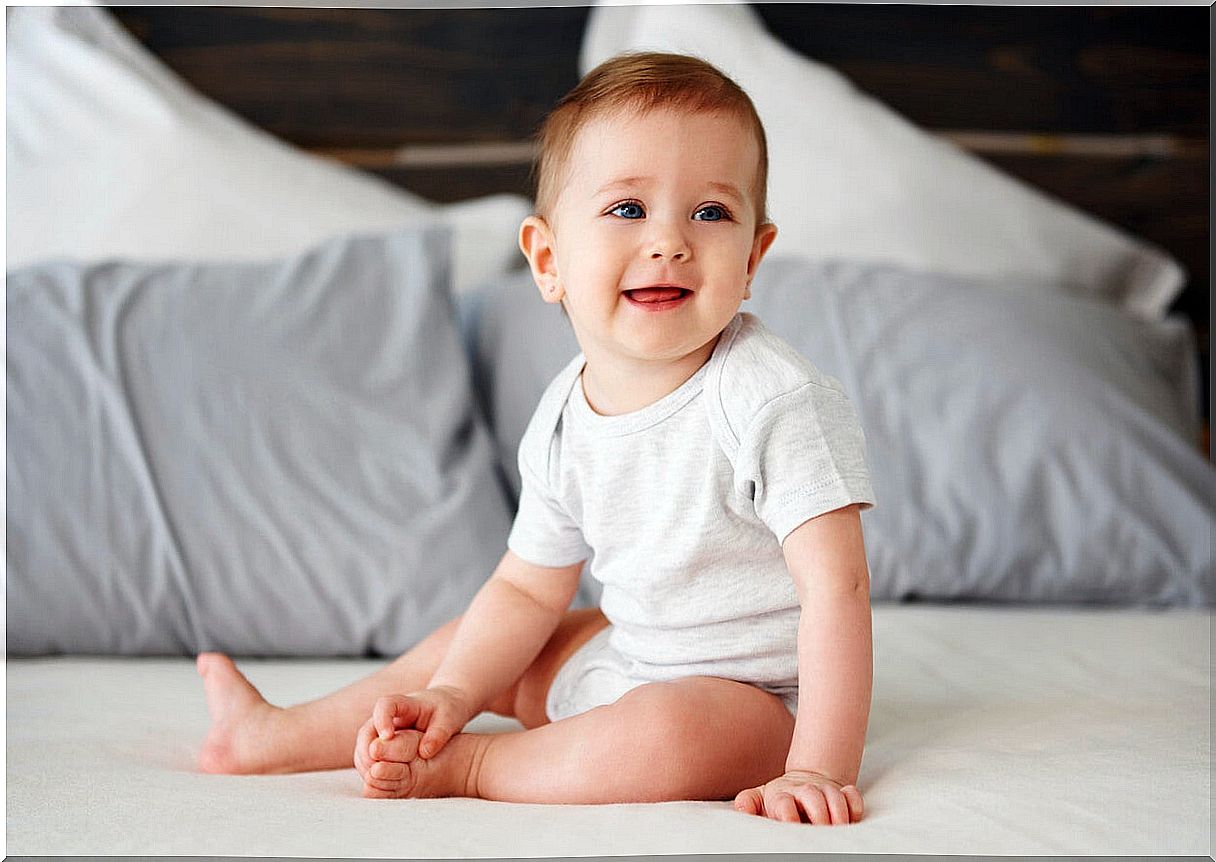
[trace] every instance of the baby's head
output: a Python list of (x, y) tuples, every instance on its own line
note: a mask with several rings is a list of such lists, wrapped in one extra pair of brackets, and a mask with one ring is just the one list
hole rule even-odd
[(767, 158), (764, 131), (749, 97), (725, 75), (701, 60), (680, 55), (647, 53), (620, 55), (595, 68), (557, 106), (542, 126), (538, 151), (536, 213), (523, 220), (519, 240), (543, 300), (561, 304), (590, 365), (608, 357), (663, 362), (704, 355), (748, 297), (755, 270), (777, 233), (766, 215)]
[(758, 227), (767, 222), (766, 197), (768, 163), (764, 128), (750, 98), (737, 84), (709, 63), (690, 56), (653, 52), (620, 54), (604, 62), (587, 74), (558, 104), (546, 118), (538, 134), (538, 149), (534, 167), (536, 213), (547, 220), (551, 218), (559, 195), (570, 168), (570, 160), (577, 134), (593, 120), (616, 114), (643, 114), (659, 108), (686, 114), (711, 113), (730, 115), (751, 132), (758, 150), (750, 192)]

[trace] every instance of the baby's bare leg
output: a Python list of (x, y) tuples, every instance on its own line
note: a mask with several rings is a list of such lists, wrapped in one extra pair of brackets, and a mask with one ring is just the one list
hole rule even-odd
[(412, 649), (378, 671), (320, 699), (287, 708), (272, 706), (243, 676), (228, 657), (218, 653), (203, 653), (197, 660), (212, 724), (197, 759), (203, 771), (226, 773), (266, 773), (349, 767), (355, 733), (369, 715), (378, 696), (425, 687), (444, 652), (458, 623), (458, 618), (441, 627)]
[(382, 749), (374, 743), (371, 750), (385, 761), (371, 768), (371, 782), (364, 786), (364, 795), (380, 797), (403, 796), (467, 795), (506, 801), (545, 803), (600, 803), (733, 798), (741, 789), (757, 786), (783, 773), (795, 722), (780, 699), (749, 686), (706, 676), (635, 688), (613, 704), (524, 732), (492, 735), (461, 734), (453, 738), (439, 755), (425, 762), (416, 758), (416, 740), (396, 738)]
[[(212, 724), (198, 756), (199, 767), (206, 772), (235, 773), (274, 773), (350, 767), (357, 731), (370, 716), (376, 700), (383, 695), (405, 693), (425, 687), (440, 663), (460, 619), (442, 626), (412, 649), (378, 671), (320, 699), (287, 708), (270, 705), (225, 656), (217, 653), (200, 654), (198, 661)], [(569, 611), (534, 664), (488, 708), (500, 714), (518, 718), (528, 727), (536, 723), (537, 717), (515, 708), (521, 690), (545, 690), (564, 659), (607, 623), (597, 610)]]

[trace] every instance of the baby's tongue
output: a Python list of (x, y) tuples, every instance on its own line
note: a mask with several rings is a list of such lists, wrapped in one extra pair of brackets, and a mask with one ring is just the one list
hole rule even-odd
[(658, 302), (676, 299), (680, 297), (682, 292), (679, 288), (669, 287), (654, 287), (650, 288), (635, 289), (628, 291), (629, 295), (634, 299), (641, 302)]

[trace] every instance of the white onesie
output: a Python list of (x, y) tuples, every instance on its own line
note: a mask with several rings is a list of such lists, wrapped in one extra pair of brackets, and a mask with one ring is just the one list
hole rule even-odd
[(630, 688), (649, 682), (705, 675), (743, 681), (777, 694), (796, 710), (798, 598), (780, 548), (787, 535), (806, 520), (854, 502), (871, 509), (874, 499), (864, 458), (864, 438), (856, 412), (836, 379), (815, 368), (751, 314), (740, 313), (728, 324), (707, 363), (676, 390), (641, 410), (618, 416), (599, 416), (587, 403), (581, 383), (584, 355), (578, 354), (546, 388), (518, 449), (522, 495), (507, 546), (521, 558), (539, 566), (564, 566), (590, 558), (590, 574), (603, 584), (601, 608), (612, 627), (568, 661), (551, 688), (548, 705), (551, 721), (612, 701)]

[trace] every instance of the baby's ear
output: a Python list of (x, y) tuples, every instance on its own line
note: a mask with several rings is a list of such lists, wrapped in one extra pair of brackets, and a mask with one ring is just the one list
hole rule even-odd
[(548, 224), (542, 217), (533, 215), (525, 218), (521, 225), (519, 235), (519, 245), (522, 252), (527, 257), (534, 280), (544, 301), (552, 303), (560, 302), (564, 293), (557, 270), (552, 230)]
[(771, 222), (765, 222), (757, 227), (753, 241), (752, 249), (749, 256), (747, 273), (749, 277), (753, 277), (760, 262), (777, 237), (777, 226)]

